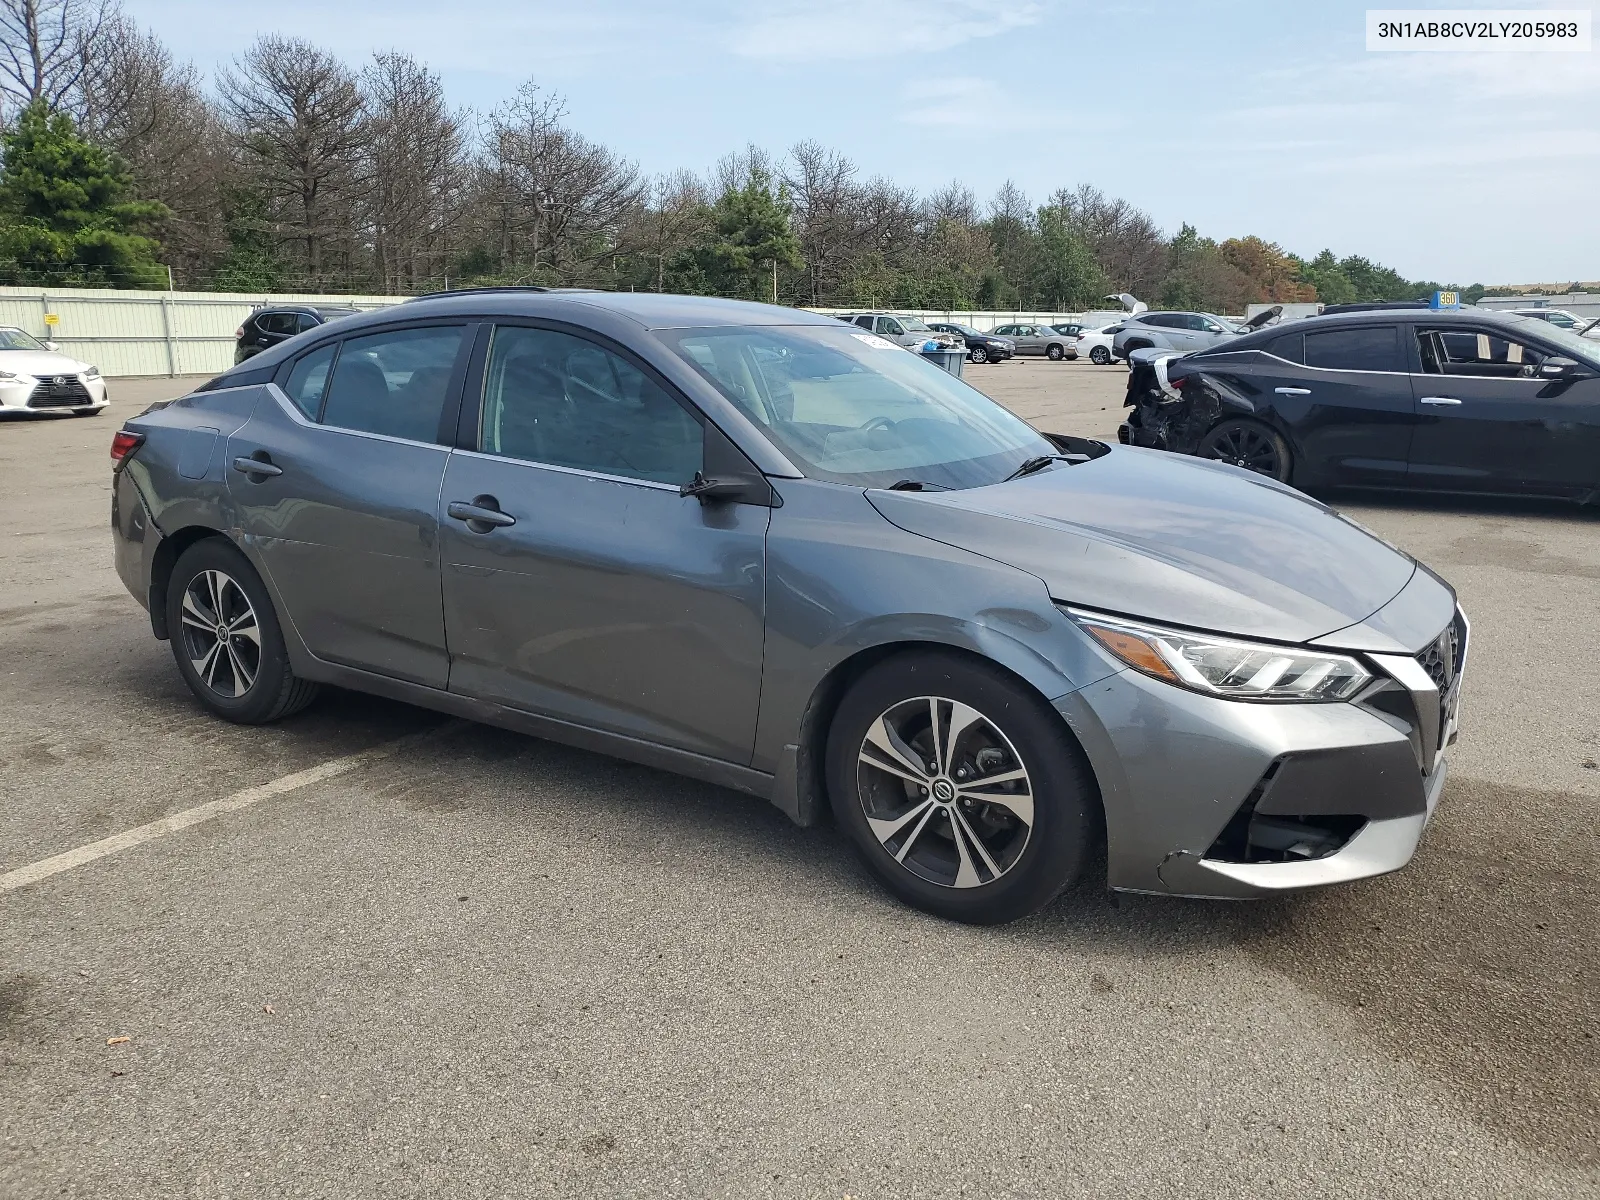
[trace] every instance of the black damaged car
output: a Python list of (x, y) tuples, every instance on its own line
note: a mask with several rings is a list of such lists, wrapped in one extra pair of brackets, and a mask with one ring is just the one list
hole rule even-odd
[(1309, 318), (1267, 328), (1207, 350), (1180, 356), (1153, 350), (1135, 351), (1125, 405), (1133, 409), (1118, 433), (1123, 443), (1201, 456), (1246, 468), (1301, 488), (1345, 486), (1561, 497), (1588, 503), (1600, 499), (1600, 345), (1539, 320), (1480, 310), (1440, 311), (1409, 307), (1372, 309)]

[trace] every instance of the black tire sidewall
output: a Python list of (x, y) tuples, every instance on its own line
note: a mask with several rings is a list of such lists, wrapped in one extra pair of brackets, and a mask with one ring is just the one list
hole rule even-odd
[[(1099, 797), (1091, 772), (1065, 721), (1032, 691), (1002, 671), (958, 655), (932, 651), (901, 654), (874, 667), (859, 679), (840, 703), (830, 728), (826, 755), (828, 790), (835, 818), (848, 833), (867, 868), (905, 903), (944, 918), (973, 924), (993, 924), (1013, 920), (1038, 910), (1078, 878), (1089, 853), (1092, 832), (1097, 828)], [(1001, 729), (1017, 748), (1034, 784), (1035, 822), (1021, 859), (1002, 878), (977, 888), (959, 889), (930, 883), (898, 864), (872, 833), (859, 799), (857, 765), (860, 744), (869, 724), (896, 702), (923, 695), (936, 695), (970, 704)]]
[(1264, 435), (1271, 441), (1278, 457), (1278, 470), (1271, 474), (1255, 472), (1285, 483), (1289, 482), (1292, 474), (1292, 454), (1285, 438), (1276, 430), (1261, 422), (1242, 418), (1230, 418), (1219, 423), (1208, 430), (1197, 448), (1197, 456), (1212, 459), (1210, 448), (1215, 438), (1230, 428), (1247, 428)]
[(1090, 355), (1091, 361), (1097, 365), (1107, 365), (1111, 360), (1110, 353), (1102, 347), (1097, 347), (1092, 350)]
[[(281, 631), (270, 596), (255, 569), (241, 551), (220, 537), (203, 539), (184, 551), (175, 565), (167, 587), (167, 627), (176, 666), (199, 701), (215, 715), (236, 723), (251, 724), (272, 720), (282, 708), (281, 701), (294, 681)], [(220, 570), (234, 579), (245, 593), (255, 611), (261, 640), (260, 666), (252, 687), (238, 699), (220, 696), (200, 680), (188, 658), (182, 637), (181, 610), (183, 597), (190, 582), (204, 570)]]

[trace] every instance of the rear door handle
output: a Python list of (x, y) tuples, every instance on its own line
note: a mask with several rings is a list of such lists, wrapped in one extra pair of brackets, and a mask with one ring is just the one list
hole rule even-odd
[(234, 458), (232, 465), (234, 469), (248, 475), (265, 478), (281, 476), (284, 472), (282, 468), (274, 464), (267, 457), (260, 458), (241, 456)]
[(1301, 396), (1311, 394), (1310, 389), (1293, 387), (1277, 387), (1273, 390), (1276, 394), (1288, 396)]
[(479, 496), (471, 502), (455, 501), (447, 503), (446, 512), (449, 517), (466, 523), (474, 533), (488, 533), (493, 529), (513, 526), (516, 522), (514, 517), (500, 510), (493, 497)]
[(1425, 405), (1438, 406), (1460, 406), (1463, 402), (1456, 398), (1436, 396), (1420, 397), (1420, 403)]

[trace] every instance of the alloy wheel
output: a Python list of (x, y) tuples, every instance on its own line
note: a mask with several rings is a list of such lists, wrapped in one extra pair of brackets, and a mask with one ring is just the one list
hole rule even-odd
[(1107, 365), (1110, 360), (1110, 353), (1103, 347), (1096, 347), (1092, 349), (1090, 356), (1092, 361), (1097, 365)]
[(970, 350), (969, 355), (970, 361), (975, 364), (981, 364), (987, 361), (987, 353), (985, 348), (981, 347), (975, 347)]
[(189, 582), (182, 597), (180, 634), (184, 651), (198, 679), (210, 690), (222, 698), (237, 699), (249, 692), (260, 672), (262, 647), (259, 621), (248, 596), (236, 580), (223, 571), (211, 569), (199, 572)]
[(1207, 441), (1205, 452), (1206, 457), (1276, 478), (1280, 467), (1278, 451), (1271, 438), (1265, 433), (1250, 426), (1241, 424), (1226, 429)]
[(1003, 877), (1021, 859), (1034, 825), (1034, 793), (1029, 773), (1014, 745), (995, 723), (968, 704), (942, 697), (917, 697), (896, 703), (870, 724), (858, 750), (857, 782), (859, 798), (870, 829), (884, 849), (911, 873), (934, 884), (955, 888), (977, 888)]

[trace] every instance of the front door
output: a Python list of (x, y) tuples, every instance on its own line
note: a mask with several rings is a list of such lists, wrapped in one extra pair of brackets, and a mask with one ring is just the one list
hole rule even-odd
[(1416, 331), (1422, 372), (1412, 378), (1420, 417), (1410, 453), (1410, 476), (1415, 486), (1439, 489), (1563, 495), (1589, 492), (1600, 485), (1600, 378), (1556, 382), (1540, 377), (1539, 368), (1552, 353), (1535, 342), (1507, 339), (1504, 329), (1469, 327), (1453, 324), (1432, 328), (1420, 324)]
[(678, 492), (703, 467), (705, 430), (696, 414), (644, 365), (605, 345), (556, 329), (506, 324), (495, 329), (468, 411), (480, 409), (469, 448), (455, 450), (446, 469), (442, 495), (445, 616), (451, 660), (450, 690), (555, 718), (746, 765), (752, 756), (763, 652), (767, 508), (741, 504), (703, 504)]
[(295, 361), (281, 387), (271, 384), (249, 421), (230, 438), (227, 454), (229, 492), (239, 511), (243, 535), (283, 600), (285, 615), (317, 658), (443, 689), (448, 673), (441, 600), (437, 504), (449, 449), (437, 443), (442, 414), (453, 380), (465, 366), (465, 325), (400, 329), (324, 344)]

